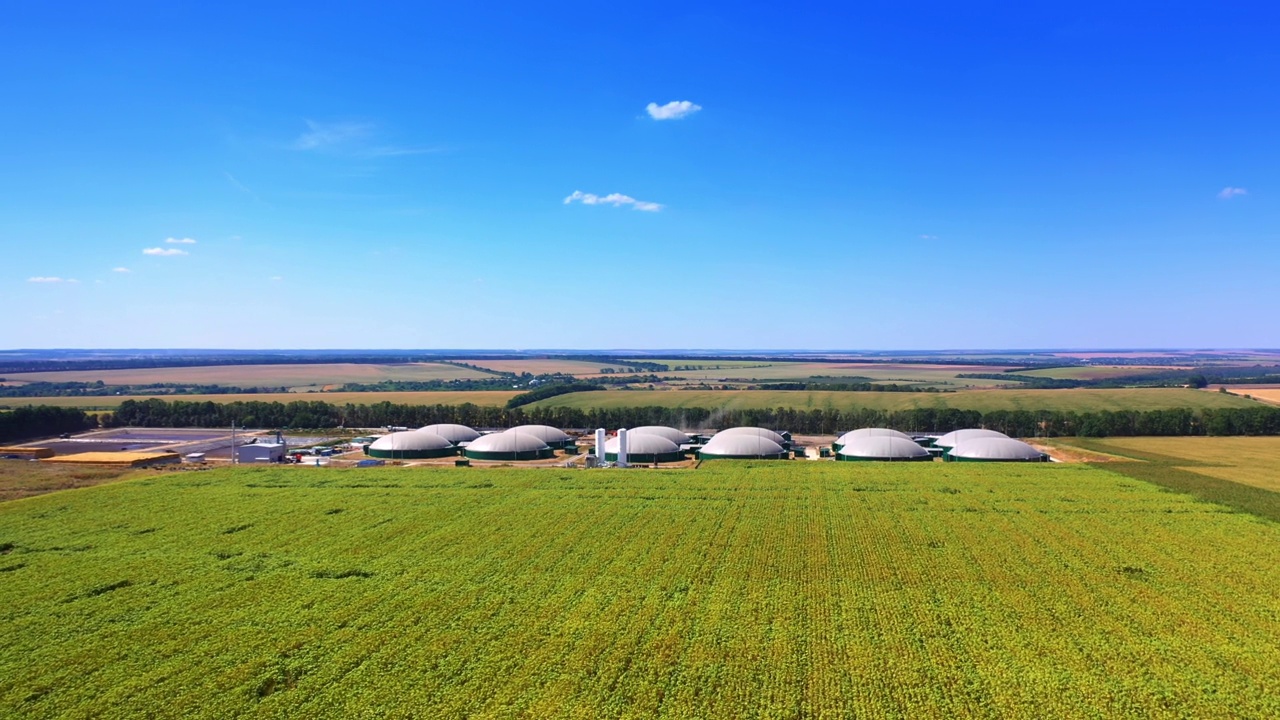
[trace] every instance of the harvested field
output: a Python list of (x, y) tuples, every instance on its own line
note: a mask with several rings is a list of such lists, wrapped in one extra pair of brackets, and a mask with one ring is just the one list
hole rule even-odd
[(576, 393), (554, 397), (534, 403), (535, 407), (613, 408), (650, 406), (737, 409), (756, 409), (786, 407), (801, 409), (854, 409), (907, 410), (915, 408), (950, 408), (980, 410), (1053, 410), (1082, 412), (1106, 410), (1152, 410), (1156, 409), (1254, 407), (1256, 402), (1227, 394), (1203, 392), (1182, 388), (1024, 390), (1018, 389), (962, 391), (951, 393), (905, 393), (806, 391), (682, 391), (607, 391)]
[(126, 400), (144, 401), (150, 399), (159, 399), (169, 401), (227, 403), (234, 402), (281, 402), (316, 401), (337, 404), (373, 404), (383, 402), (426, 405), (457, 405), (469, 403), (478, 405), (501, 406), (520, 391), (439, 391), (435, 392), (357, 392), (229, 394), (202, 395), (68, 397), (0, 398), (0, 407), (19, 407), (29, 405), (46, 405), (110, 411)]
[[(1271, 404), (1280, 404), (1280, 386), (1272, 385), (1229, 385), (1225, 386), (1229, 392), (1242, 397), (1247, 395), (1254, 399)], [(1210, 390), (1215, 391), (1217, 386)]]
[(373, 383), (391, 380), (419, 381), (493, 378), (491, 374), (457, 366), (438, 363), (372, 364), (340, 363), (330, 364), (231, 365), (113, 370), (41, 372), (6, 374), (7, 380), (57, 382), (92, 382), (101, 381), (107, 385), (140, 385), (154, 383), (168, 383), (229, 386), (236, 387), (318, 387), (330, 384), (357, 383)]

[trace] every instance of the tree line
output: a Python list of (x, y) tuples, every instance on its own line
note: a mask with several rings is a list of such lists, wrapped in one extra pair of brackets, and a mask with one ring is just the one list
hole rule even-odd
[(116, 412), (100, 416), (104, 426), (183, 427), (228, 427), (232, 424), (252, 428), (316, 428), (405, 426), (412, 427), (438, 423), (457, 423), (479, 428), (500, 428), (529, 423), (568, 428), (609, 428), (666, 425), (688, 430), (718, 429), (742, 425), (768, 427), (800, 434), (833, 434), (861, 427), (889, 427), (908, 432), (942, 432), (969, 427), (984, 427), (1020, 437), (1087, 436), (1280, 435), (1280, 408), (1263, 406), (1250, 408), (1080, 412), (1068, 411), (988, 411), (930, 408), (890, 411), (875, 409), (725, 409), (649, 407), (599, 408), (543, 407), (497, 407), (473, 405), (407, 405), (385, 402), (366, 405), (339, 405), (318, 401), (270, 402), (248, 401), (225, 403), (150, 399), (124, 401)]
[(11, 442), (81, 431), (97, 427), (97, 420), (80, 409), (48, 406), (28, 406), (9, 411), (0, 412), (0, 442)]

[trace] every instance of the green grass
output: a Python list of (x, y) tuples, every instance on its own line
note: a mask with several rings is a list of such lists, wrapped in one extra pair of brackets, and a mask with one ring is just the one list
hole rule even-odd
[(1273, 641), (1280, 629), (1280, 526), (1089, 466), (872, 465), (722, 462), (687, 471), (255, 468), (146, 476), (110, 485), (0, 504), (0, 715), (12, 717), (666, 717), (1274, 717), (1280, 713), (1280, 650)]
[(1100, 467), (1280, 522), (1280, 437), (1141, 437), (1136, 438), (1061, 438), (1048, 441), (1051, 445), (1061, 445), (1130, 458), (1139, 462), (1098, 463)]
[(65, 465), (19, 460), (0, 460), (0, 502), (57, 491), (86, 487), (114, 481), (139, 471), (133, 468), (101, 467)]
[(857, 409), (905, 410), (921, 407), (970, 409), (984, 412), (994, 410), (1054, 410), (1084, 412), (1106, 410), (1153, 410), (1158, 409), (1255, 407), (1257, 402), (1223, 393), (1211, 393), (1179, 388), (1144, 388), (1140, 389), (1108, 389), (1032, 390), (1015, 389), (929, 393), (842, 392), (826, 391), (645, 391), (603, 391), (568, 394), (537, 402), (534, 406), (548, 407), (605, 408), (648, 406), (736, 409), (761, 409), (783, 407), (806, 409)]

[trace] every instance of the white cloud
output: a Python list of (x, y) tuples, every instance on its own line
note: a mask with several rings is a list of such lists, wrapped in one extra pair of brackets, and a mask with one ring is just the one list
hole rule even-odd
[(373, 125), (369, 123), (346, 122), (328, 123), (319, 123), (307, 120), (308, 131), (303, 133), (294, 143), (293, 148), (300, 150), (312, 150), (343, 143), (366, 136), (373, 130)]
[(577, 200), (586, 205), (611, 205), (615, 207), (630, 206), (634, 209), (649, 212), (657, 212), (665, 206), (653, 202), (643, 201), (618, 193), (613, 193), (603, 196), (575, 190), (572, 194), (566, 197), (563, 202), (568, 205)]
[(272, 281), (282, 281), (284, 277), (280, 276), (273, 276), (269, 279)]
[(175, 248), (169, 248), (156, 247), (152, 248), (146, 248), (141, 252), (145, 255), (158, 256), (182, 256), (190, 254), (187, 251)]
[(680, 119), (702, 110), (701, 106), (688, 101), (673, 101), (661, 106), (651, 102), (646, 107), (649, 116), (655, 120), (667, 120)]
[(79, 282), (77, 279), (66, 279), (55, 276), (36, 276), (28, 278), (28, 282), (37, 283), (66, 283), (75, 284)]
[(1217, 194), (1220, 199), (1230, 199), (1236, 196), (1248, 195), (1247, 190), (1243, 188), (1227, 186)]
[(168, 244), (177, 244), (192, 245), (197, 243), (197, 241), (191, 238), (174, 238), (170, 237), (164, 241)]
[(935, 235), (925, 234), (921, 234), (919, 237), (924, 240), (935, 240), (939, 237)]
[(116, 267), (112, 269), (112, 272), (119, 273), (129, 273), (132, 271), (128, 268), (124, 267)]

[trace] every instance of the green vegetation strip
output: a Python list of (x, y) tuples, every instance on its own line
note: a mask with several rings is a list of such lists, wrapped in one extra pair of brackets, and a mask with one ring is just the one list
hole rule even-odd
[(151, 475), (114, 484), (0, 504), (0, 716), (11, 717), (637, 717), (1273, 717), (1280, 716), (1277, 579), (1280, 527), (1196, 499), (1085, 466), (876, 465), (793, 462), (724, 462), (689, 471), (249, 468)]
[(1119, 448), (1102, 440), (1072, 438), (1069, 444), (1084, 449), (1133, 458), (1138, 462), (1117, 462), (1093, 463), (1095, 467), (1120, 474), (1266, 519), (1280, 522), (1280, 493), (1257, 487), (1205, 475), (1186, 468), (1215, 466), (1211, 463), (1199, 462), (1191, 459), (1126, 448)]
[(850, 410), (863, 408), (895, 411), (925, 408), (976, 410), (984, 412), (996, 410), (1039, 410), (1089, 412), (1108, 410), (1117, 411), (1139, 411), (1184, 408), (1230, 408), (1257, 407), (1260, 403), (1227, 394), (1176, 388), (1143, 388), (1139, 389), (1115, 389), (1029, 390), (1017, 389), (962, 391), (951, 393), (890, 393), (876, 392), (725, 390), (721, 391), (615, 391), (575, 393), (539, 401), (534, 407), (610, 408), (655, 406), (718, 409), (762, 409), (777, 408)]

